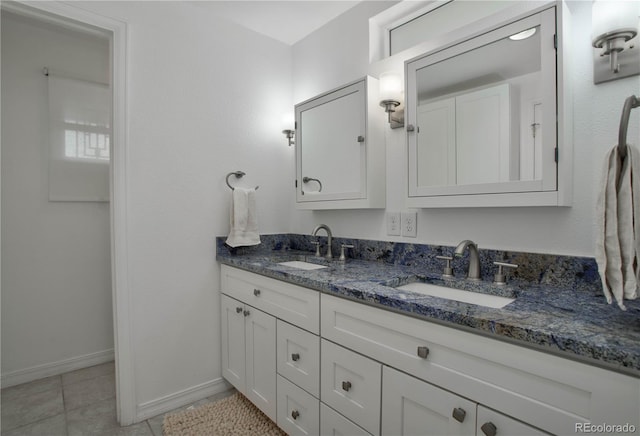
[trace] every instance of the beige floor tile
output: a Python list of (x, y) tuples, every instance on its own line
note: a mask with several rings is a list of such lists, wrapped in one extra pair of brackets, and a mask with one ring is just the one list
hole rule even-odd
[(114, 362), (108, 362), (103, 364), (77, 370), (62, 374), (62, 384), (67, 385), (87, 380), (101, 376), (113, 374), (115, 373), (115, 366)]
[(115, 398), (115, 374), (109, 374), (90, 379), (62, 386), (63, 387), (65, 407), (67, 411), (73, 410), (77, 408), (87, 406), (103, 400)]
[(1, 402), (11, 401), (13, 398), (28, 396), (45, 391), (59, 388), (61, 385), (61, 380), (60, 376), (54, 376), (26, 383), (2, 389), (1, 392)]
[(65, 414), (63, 413), (52, 417), (44, 419), (34, 423), (23, 426), (7, 432), (2, 431), (2, 436), (67, 436), (67, 432)]

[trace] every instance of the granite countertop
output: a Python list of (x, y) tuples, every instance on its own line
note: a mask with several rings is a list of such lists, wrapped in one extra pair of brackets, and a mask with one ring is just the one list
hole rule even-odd
[[(474, 284), (462, 278), (447, 279), (446, 284), (437, 271), (425, 271), (414, 266), (397, 265), (367, 260), (349, 259), (343, 263), (336, 261), (328, 262), (305, 251), (234, 254), (218, 245), (217, 259), (220, 263), (317, 290), (329, 294), (354, 300), (428, 320), (486, 335), (493, 338), (527, 346), (634, 376), (640, 378), (640, 300), (626, 302), (627, 311), (622, 311), (614, 304), (608, 305), (601, 293), (578, 288), (562, 289), (548, 285), (515, 283), (496, 288), (489, 280)], [(511, 295), (516, 297), (515, 301), (499, 310), (395, 289), (394, 286), (420, 279), (460, 289), (474, 287), (483, 292)], [(304, 270), (277, 264), (292, 259), (324, 264), (327, 268), (312, 270)]]

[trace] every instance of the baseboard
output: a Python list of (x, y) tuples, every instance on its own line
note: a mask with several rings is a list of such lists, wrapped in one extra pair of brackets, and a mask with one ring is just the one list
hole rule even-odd
[(114, 348), (108, 350), (100, 351), (59, 361), (35, 366), (28, 368), (9, 372), (1, 375), (0, 380), (1, 387), (4, 388), (36, 380), (47, 377), (58, 375), (68, 372), (112, 361), (114, 360)]
[(225, 391), (231, 388), (231, 385), (221, 377), (177, 392), (172, 394), (143, 403), (138, 404), (136, 414), (136, 422), (140, 422), (205, 398)]

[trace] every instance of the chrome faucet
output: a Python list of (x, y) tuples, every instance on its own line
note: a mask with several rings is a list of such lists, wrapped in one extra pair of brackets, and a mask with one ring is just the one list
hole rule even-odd
[(316, 236), (318, 231), (322, 229), (326, 231), (328, 239), (328, 245), (327, 250), (326, 259), (331, 260), (333, 256), (332, 255), (331, 247), (332, 245), (332, 233), (329, 227), (325, 224), (319, 224), (313, 231), (311, 235)]
[(480, 276), (480, 265), (477, 244), (470, 240), (464, 240), (459, 243), (454, 252), (454, 256), (458, 257), (462, 257), (467, 246), (469, 250), (469, 265), (467, 277), (468, 279), (476, 281), (481, 279)]

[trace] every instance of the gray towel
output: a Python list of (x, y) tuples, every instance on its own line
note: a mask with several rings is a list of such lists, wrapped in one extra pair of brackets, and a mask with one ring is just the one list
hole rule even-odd
[(639, 270), (638, 265), (640, 249), (640, 218), (636, 212), (640, 199), (640, 178), (636, 172), (640, 170), (638, 159), (638, 151), (626, 145), (626, 158), (621, 162), (617, 145), (607, 153), (603, 170), (603, 181), (596, 205), (596, 221), (597, 229), (595, 253), (604, 293), (609, 305), (614, 299), (621, 309), (626, 310), (623, 299), (636, 299), (638, 295)]

